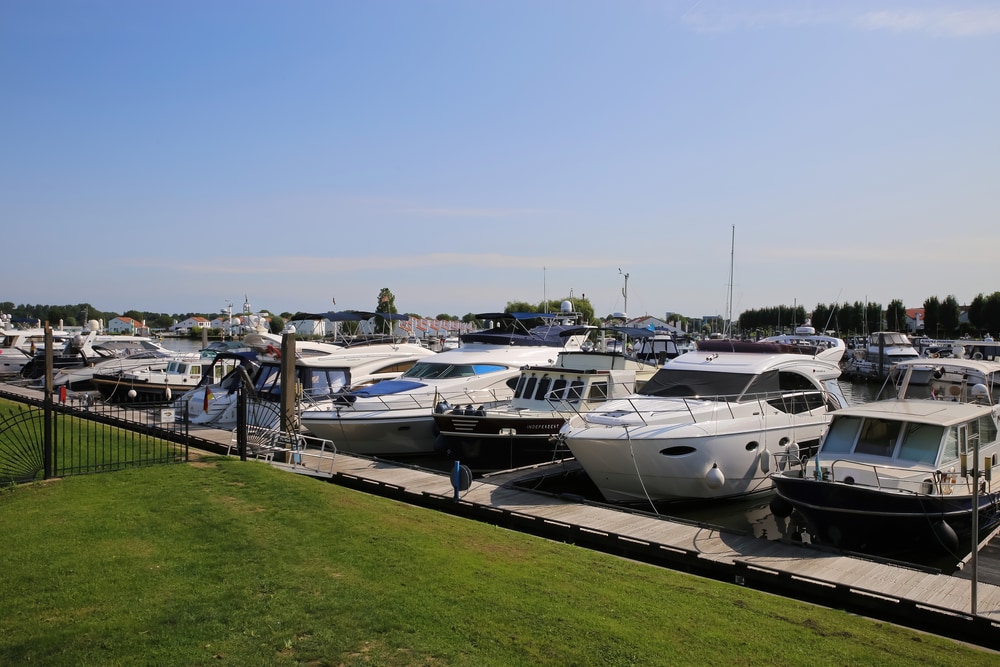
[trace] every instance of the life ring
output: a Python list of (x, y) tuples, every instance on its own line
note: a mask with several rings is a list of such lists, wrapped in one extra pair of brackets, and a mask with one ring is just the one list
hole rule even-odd
[(281, 355), (280, 351), (273, 345), (269, 344), (266, 348), (266, 353), (280, 360)]

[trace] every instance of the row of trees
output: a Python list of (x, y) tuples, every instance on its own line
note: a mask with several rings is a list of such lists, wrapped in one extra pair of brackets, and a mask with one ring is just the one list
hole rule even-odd
[[(885, 309), (878, 303), (817, 304), (810, 314), (804, 307), (783, 305), (745, 311), (739, 315), (737, 328), (741, 331), (775, 332), (790, 329), (809, 320), (817, 330), (831, 330), (843, 335), (857, 335), (879, 330), (908, 331), (909, 327), (904, 304), (896, 298)], [(963, 321), (962, 308), (952, 294), (940, 300), (937, 296), (930, 297), (923, 302), (924, 316), (921, 329), (925, 335), (936, 338), (956, 338), (967, 334), (978, 338), (986, 333), (1000, 334), (1000, 291), (987, 295), (979, 293), (966, 309), (967, 318)], [(90, 320), (109, 321), (120, 314), (144, 322), (152, 329), (166, 329), (175, 322), (197, 315), (212, 319), (221, 313), (157, 313), (134, 310), (119, 313), (100, 311), (88, 303), (62, 306), (19, 304), (0, 302), (0, 312), (8, 313), (15, 319), (32, 319), (55, 324), (61, 321), (64, 326), (83, 326)], [(559, 313), (562, 301), (570, 300), (574, 312), (581, 313), (583, 322), (596, 322), (594, 307), (584, 295), (534, 304), (521, 301), (507, 302), (504, 312)], [(387, 287), (379, 291), (374, 313), (396, 314), (395, 296)], [(292, 312), (271, 315), (271, 329), (277, 333), (284, 327), (284, 322), (293, 317)], [(441, 313), (435, 319), (478, 323), (475, 314), (469, 313), (461, 317)], [(414, 313), (407, 313), (412, 317), (423, 317)], [(686, 319), (673, 315), (671, 319)]]
[[(802, 324), (808, 319), (817, 330), (831, 330), (843, 335), (860, 335), (878, 330), (912, 331), (903, 302), (897, 299), (890, 302), (886, 308), (877, 303), (817, 304), (810, 314), (801, 306), (781, 306), (745, 311), (739, 315), (739, 330), (769, 332), (787, 330)], [(1000, 333), (1000, 291), (989, 295), (979, 294), (965, 310), (967, 317), (962, 321), (963, 309), (952, 294), (940, 300), (936, 295), (923, 302), (923, 318), (915, 331), (934, 338), (956, 338), (966, 335), (980, 337), (987, 333)]]

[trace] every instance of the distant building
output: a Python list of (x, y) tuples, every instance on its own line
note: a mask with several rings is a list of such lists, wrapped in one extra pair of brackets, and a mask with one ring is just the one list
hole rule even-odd
[(204, 317), (194, 316), (179, 322), (174, 323), (169, 329), (172, 333), (184, 334), (188, 333), (195, 328), (211, 328), (211, 322)]
[(110, 320), (106, 328), (109, 333), (118, 334), (144, 335), (148, 335), (149, 331), (144, 322), (141, 322), (130, 317), (120, 316)]

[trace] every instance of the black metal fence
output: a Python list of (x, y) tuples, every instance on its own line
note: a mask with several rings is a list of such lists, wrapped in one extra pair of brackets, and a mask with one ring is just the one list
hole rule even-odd
[(112, 405), (93, 401), (85, 395), (62, 401), (6, 396), (9, 400), (0, 406), (0, 486), (56, 477), (110, 471), (140, 466), (187, 461), (189, 436), (184, 406), (145, 403), (140, 406)]

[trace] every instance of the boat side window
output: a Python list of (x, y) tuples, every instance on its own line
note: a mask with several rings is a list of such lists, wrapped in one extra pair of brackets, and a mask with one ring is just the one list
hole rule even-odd
[(947, 430), (945, 442), (942, 453), (941, 462), (949, 461), (958, 459), (959, 455), (958, 439), (957, 428), (950, 428)]
[(996, 441), (998, 433), (996, 425), (993, 419), (992, 415), (984, 415), (979, 418), (978, 422), (980, 442), (979, 443), (981, 447), (988, 445)]
[(308, 377), (308, 386), (303, 386), (304, 393), (311, 396), (326, 396), (334, 393), (344, 388), (349, 382), (346, 371), (340, 370), (314, 370)]
[[(460, 366), (460, 376), (477, 375), (482, 375), (507, 370), (506, 366), (494, 364), (476, 364), (469, 366)], [(454, 377), (454, 375), (449, 375), (449, 377)]]
[(526, 385), (528, 381), (528, 377), (522, 374), (518, 379), (517, 384), (515, 388), (513, 396), (516, 398), (521, 398), (526, 396), (524, 390)]
[(562, 400), (567, 384), (567, 380), (563, 378), (560, 378), (553, 381), (552, 386), (549, 392), (549, 398), (556, 400)]
[(266, 365), (261, 367), (260, 371), (255, 381), (255, 389), (258, 394), (263, 395), (267, 394), (276, 395), (280, 392), (280, 368), (276, 365)]
[(416, 363), (415, 360), (406, 360), (408, 361), (394, 362), (378, 369), (372, 372), (372, 374), (387, 373), (402, 373), (408, 371)]
[(822, 444), (822, 453), (849, 453), (852, 449), (862, 422), (860, 417), (845, 416), (834, 418)]
[(591, 385), (589, 392), (588, 400), (595, 402), (606, 401), (608, 396), (608, 388), (606, 380), (595, 380)]
[(404, 373), (402, 377), (411, 378), (418, 378), (431, 379), (441, 377), (449, 368), (448, 364), (431, 363), (423, 362), (418, 362), (409, 370)]
[(828, 380), (823, 383), (827, 410), (832, 411), (847, 407), (847, 404), (842, 400), (843, 396), (837, 380)]
[(579, 401), (582, 395), (582, 391), (584, 387), (584, 382), (581, 380), (573, 380), (570, 385), (567, 395), (567, 399), (572, 402)]
[(854, 453), (867, 454), (885, 457), (891, 457), (901, 428), (901, 422), (893, 420), (885, 420), (867, 419), (864, 424)]
[(547, 396), (551, 382), (550, 376), (546, 375), (539, 380), (534, 396), (536, 400), (544, 400)]
[(537, 384), (538, 378), (534, 376), (528, 378), (523, 391), (523, 396), (526, 398), (530, 398), (534, 395), (534, 391)]
[(899, 459), (921, 463), (934, 464), (936, 461), (944, 430), (942, 426), (914, 423), (909, 423), (906, 428), (900, 447), (898, 457)]

